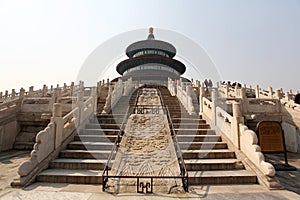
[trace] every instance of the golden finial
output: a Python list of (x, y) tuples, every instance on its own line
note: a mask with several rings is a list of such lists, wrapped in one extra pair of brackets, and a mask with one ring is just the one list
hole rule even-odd
[(153, 34), (153, 27), (150, 27), (149, 30), (149, 34)]

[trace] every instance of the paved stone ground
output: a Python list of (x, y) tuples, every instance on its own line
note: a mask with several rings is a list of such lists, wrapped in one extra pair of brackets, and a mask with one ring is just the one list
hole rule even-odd
[[(292, 153), (288, 153), (287, 156), (289, 165), (296, 167), (298, 169), (295, 171), (276, 171), (276, 177), (279, 181), (286, 189), (294, 192), (300, 195), (300, 154)], [(274, 164), (279, 163), (284, 163), (284, 155), (282, 154), (265, 154), (266, 160)]]
[(17, 169), (18, 167), (21, 163), (29, 158), (29, 152), (27, 151), (18, 151), (12, 150), (14, 151), (1, 152), (0, 155), (0, 196), (10, 191), (11, 189), (10, 184), (13, 180), (18, 178)]
[(126, 193), (115, 195), (101, 192), (101, 186), (91, 185), (81, 185), (59, 184), (48, 184), (44, 183), (42, 184), (34, 184), (28, 187), (23, 190), (19, 189), (14, 189), (4, 196), (0, 196), (0, 199), (6, 200), (25, 199), (30, 199), (34, 200), (36, 199), (43, 200), (64, 199), (89, 200), (104, 199), (109, 200), (118, 199), (123, 200), (128, 199), (132, 200), (149, 199), (153, 200), (168, 199), (183, 199), (200, 200), (198, 199), (213, 200), (229, 199), (238, 200), (242, 199), (245, 200), (252, 199), (263, 200), (271, 200), (300, 199), (299, 195), (289, 191), (285, 190), (269, 191), (259, 185), (248, 185), (226, 186), (204, 186), (190, 187), (190, 192), (183, 194), (148, 194)]

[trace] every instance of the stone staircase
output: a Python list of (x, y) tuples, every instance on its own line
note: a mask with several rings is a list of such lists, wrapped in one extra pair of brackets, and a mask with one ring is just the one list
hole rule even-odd
[(49, 164), (49, 168), (40, 173), (37, 177), (38, 182), (68, 183), (85, 184), (102, 184), (102, 173), (112, 149), (128, 106), (134, 104), (136, 94), (134, 94), (129, 97), (122, 97), (113, 110), (115, 112), (108, 114), (101, 114), (103, 105), (98, 106), (99, 110), (99, 114), (90, 118), (90, 119), (74, 138), (74, 141), (69, 143), (66, 149), (61, 151), (58, 158), (54, 160)]
[(101, 125), (110, 123), (114, 119), (112, 115), (109, 114), (105, 115), (100, 115), (96, 118), (92, 118), (79, 133), (75, 136), (74, 141), (70, 142), (65, 150), (61, 151), (58, 158), (51, 162), (48, 169), (44, 171), (37, 176), (37, 181), (42, 182), (68, 183), (87, 184), (98, 184), (102, 183), (102, 171), (110, 154), (116, 137), (118, 132), (117, 124), (109, 128), (102, 128)]
[(18, 150), (32, 150), (35, 143), (35, 139), (38, 132), (42, 130), (46, 127), (46, 123), (42, 124), (37, 123), (35, 125), (33, 121), (32, 124), (27, 125), (22, 125), (20, 121), (21, 130), (20, 131), (16, 137), (13, 147), (13, 149)]
[[(197, 116), (190, 116), (181, 104), (176, 97), (171, 96), (167, 88), (159, 87), (165, 103), (168, 107), (187, 169), (189, 174), (189, 185), (210, 184), (252, 184), (257, 183), (257, 178), (255, 174), (246, 170), (240, 161), (237, 160), (234, 152), (228, 149), (227, 144), (223, 142), (221, 136), (217, 135), (206, 121)], [(130, 97), (122, 97), (116, 106), (112, 109), (112, 113), (108, 114), (101, 114), (101, 109), (97, 116), (90, 119), (85, 125), (84, 129), (80, 130), (71, 143), (69, 143), (66, 149), (60, 152), (59, 157), (51, 162), (48, 169), (44, 171), (37, 176), (37, 181), (42, 182), (55, 182), (66, 183), (89, 184), (102, 184), (102, 172), (110, 154), (128, 105), (134, 106), (135, 94)]]
[(213, 129), (211, 129), (208, 123), (200, 117), (188, 115), (186, 111), (176, 97), (171, 96), (167, 88), (160, 87), (160, 90), (163, 97), (164, 103), (168, 106), (174, 127), (177, 134), (177, 137), (189, 176), (189, 185), (210, 184), (252, 184), (257, 183), (257, 177), (253, 172), (247, 171), (241, 162), (236, 159), (235, 152), (229, 150), (226, 143), (222, 141), (221, 136), (217, 135)]

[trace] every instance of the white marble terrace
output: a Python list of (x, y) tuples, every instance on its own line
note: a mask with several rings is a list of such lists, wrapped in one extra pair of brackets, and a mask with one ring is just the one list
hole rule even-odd
[[(295, 95), (291, 90), (284, 93), (281, 89), (274, 91), (270, 86), (267, 91), (262, 89), (257, 86), (254, 89), (245, 85), (241, 87), (236, 86), (232, 87), (227, 84), (218, 83), (216, 87), (206, 87), (199, 81), (188, 83), (180, 81), (175, 82), (169, 78), (168, 84), (168, 88), (173, 96), (176, 95), (187, 111), (192, 115), (196, 115), (201, 114), (216, 130), (216, 132), (224, 137), (238, 150), (245, 154), (249, 161), (266, 176), (275, 176), (275, 171), (272, 165), (264, 161), (264, 157), (257, 144), (258, 140), (255, 132), (247, 127), (245, 121), (249, 121), (271, 120), (280, 121), (285, 132), (287, 150), (293, 152), (300, 152), (300, 105), (293, 102)], [(0, 151), (8, 150), (12, 148), (11, 144), (19, 129), (18, 124), (17, 115), (29, 113), (39, 113), (38, 118), (50, 119), (48, 126), (37, 134), (36, 141), (29, 160), (21, 164), (19, 168), (19, 173), (21, 177), (21, 182), (25, 183), (34, 178), (36, 174), (47, 167), (47, 163), (56, 157), (60, 150), (71, 140), (74, 135), (74, 130), (93, 114), (97, 113), (97, 98), (103, 96), (102, 91), (103, 88), (108, 88), (108, 94), (103, 112), (106, 113), (112, 108), (121, 97), (129, 94), (136, 86), (131, 79), (125, 82), (120, 79), (115, 83), (100, 81), (96, 87), (85, 87), (83, 82), (77, 85), (73, 83), (68, 87), (65, 83), (63, 87), (56, 86), (56, 88), (44, 86), (43, 89), (35, 90), (31, 86), (27, 92), (22, 87), (18, 94), (13, 89), (10, 95), (7, 90), (4, 94), (0, 92)], [(193, 94), (199, 99), (199, 113), (195, 113), (196, 108), (192, 101)]]

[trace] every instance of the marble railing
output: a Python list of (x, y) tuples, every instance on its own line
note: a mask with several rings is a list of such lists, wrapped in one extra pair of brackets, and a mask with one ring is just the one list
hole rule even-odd
[(23, 89), (22, 87), (18, 93), (15, 89), (12, 89), (12, 91), (9, 95), (9, 91), (5, 91), (5, 93), (1, 92), (0, 93), (0, 104), (12, 101), (16, 99), (24, 98), (45, 97), (50, 97), (54, 95), (55, 91), (59, 90), (59, 96), (63, 96), (61, 97), (76, 95), (78, 91), (84, 87), (84, 84), (81, 80), (78, 85), (74, 85), (73, 81), (69, 87), (66, 83), (61, 87), (60, 88), (58, 84), (56, 88), (55, 87), (54, 89), (52, 85), (50, 88), (48, 86), (44, 85), (42, 89), (34, 90), (33, 86), (30, 87), (28, 91), (25, 91), (24, 87)]
[(78, 93), (77, 101), (74, 107), (70, 112), (63, 116), (63, 109), (64, 105), (61, 103), (55, 103), (53, 106), (53, 115), (50, 122), (46, 128), (38, 133), (36, 137), (36, 142), (30, 156), (29, 160), (22, 163), (19, 167), (18, 172), (20, 176), (20, 185), (24, 186), (34, 180), (35, 176), (43, 169), (47, 168), (49, 162), (56, 157), (60, 150), (64, 148), (72, 139), (74, 135), (74, 131), (81, 125), (96, 111), (95, 102), (97, 101), (96, 88), (91, 91), (92, 96), (89, 97), (85, 100), (83, 91)]
[(271, 176), (271, 177), (275, 175), (275, 170), (273, 166), (269, 163), (265, 162), (263, 154), (261, 152), (260, 148), (257, 144), (257, 137), (255, 133), (247, 128), (244, 124), (244, 119), (242, 115), (241, 107), (241, 103), (237, 102), (233, 103), (233, 114), (230, 114), (220, 107), (218, 106), (218, 102), (211, 101), (204, 97), (202, 98), (203, 104), (203, 116), (207, 121), (211, 122), (212, 127), (215, 127), (217, 132), (221, 134), (235, 146), (235, 148), (240, 149), (251, 162), (266, 176)]
[(277, 99), (266, 99), (258, 98), (260, 99), (249, 98), (246, 102), (247, 105), (244, 106), (244, 113), (249, 113), (253, 114), (260, 113), (258, 114), (265, 113), (280, 113), (281, 111), (280, 109), (281, 105), (279, 100)]
[(111, 82), (109, 86), (108, 92), (108, 96), (107, 96), (105, 105), (103, 109), (102, 113), (109, 113), (110, 111), (116, 104), (120, 99), (123, 96), (128, 96), (132, 91), (134, 89), (132, 81), (132, 78), (128, 79), (128, 80), (123, 82), (121, 78), (119, 78), (117, 82), (113, 83)]
[[(289, 100), (292, 100), (296, 97), (294, 96), (300, 92), (298, 91), (295, 92), (297, 93), (293, 93), (292, 90), (287, 91), (284, 93), (282, 89), (278, 89), (274, 91), (272, 87), (269, 86), (267, 89), (260, 88), (257, 84), (254, 89), (251, 86), (247, 88), (245, 84), (242, 88), (245, 88), (247, 95), (248, 96), (252, 96), (256, 98), (275, 98), (280, 99), (285, 98)], [(217, 86), (218, 84), (219, 95), (223, 97), (231, 98), (231, 97), (235, 98), (239, 96), (239, 94), (238, 93), (241, 88), (236, 86), (234, 87), (231, 86), (227, 84), (222, 84), (218, 83)]]
[(290, 108), (296, 111), (299, 111), (300, 113), (300, 104), (295, 103), (293, 100), (289, 100), (283, 99), (281, 101), (282, 105), (288, 108)]
[(16, 99), (15, 100), (8, 102), (0, 104), (0, 108), (1, 118), (11, 114), (16, 113), (21, 110), (21, 101)]
[(174, 96), (175, 96), (177, 92), (176, 91), (176, 85), (174, 81), (170, 78), (168, 76), (168, 90), (169, 90), (171, 95)]
[[(190, 115), (192, 115), (196, 114), (195, 111), (195, 109), (193, 103), (192, 95), (193, 89), (191, 83), (184, 82), (180, 79), (177, 83), (177, 91), (176, 95), (179, 100), (184, 107)], [(171, 90), (170, 92), (172, 92)]]
[(259, 145), (258, 144), (258, 139), (256, 133), (248, 128), (248, 127), (242, 124), (239, 124), (240, 140), (240, 148), (241, 150), (257, 168), (260, 169), (263, 174), (267, 176), (275, 176), (276, 171), (272, 164), (266, 162), (263, 154)]
[(202, 110), (203, 114), (207, 116), (206, 117), (210, 119), (211, 121), (212, 119), (212, 114), (213, 116), (212, 109), (212, 102), (208, 99), (205, 97), (203, 97), (202, 100), (202, 107), (203, 105)]

